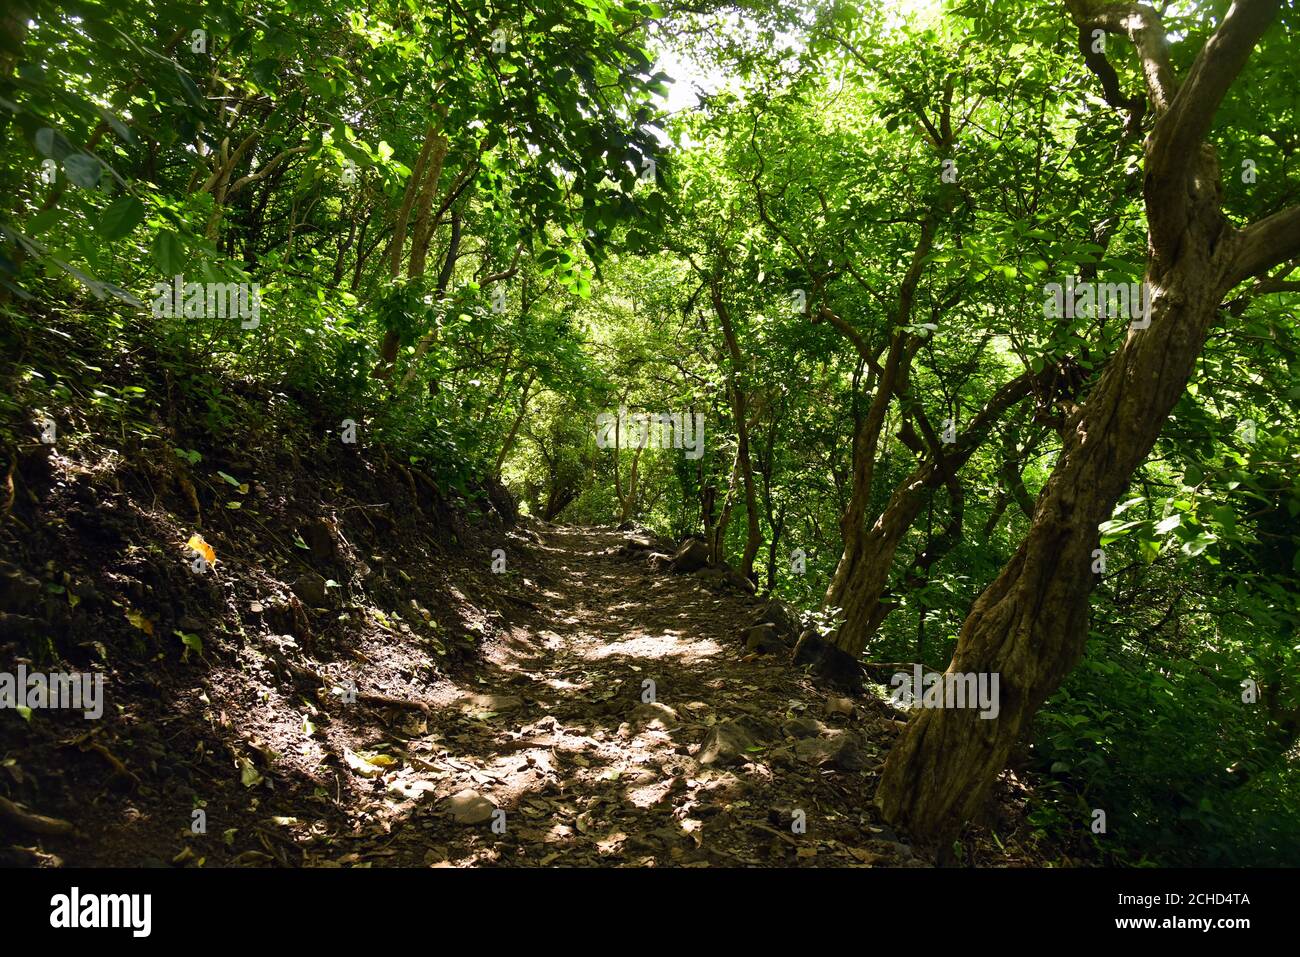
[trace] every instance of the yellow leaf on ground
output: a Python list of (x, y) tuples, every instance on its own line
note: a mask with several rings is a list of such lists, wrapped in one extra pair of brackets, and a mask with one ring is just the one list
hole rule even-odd
[(188, 540), (187, 544), (188, 548), (202, 556), (209, 565), (214, 564), (216, 560), (215, 552), (209, 544), (199, 535), (195, 534)]
[(347, 765), (356, 773), (363, 777), (375, 777), (383, 773), (383, 767), (396, 762), (388, 755), (371, 755), (359, 754), (344, 747), (344, 754)]
[(146, 634), (152, 636), (154, 632), (154, 625), (143, 613), (137, 610), (128, 608), (125, 612), (125, 616), (132, 625)]

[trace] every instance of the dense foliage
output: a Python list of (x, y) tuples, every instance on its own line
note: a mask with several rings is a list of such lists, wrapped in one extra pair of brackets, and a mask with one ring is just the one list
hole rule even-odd
[[(206, 395), (214, 431), (248, 427), (225, 413), (224, 392), (242, 379), (270, 385), (462, 489), (500, 477), (536, 517), (578, 523), (637, 521), (678, 538), (700, 534), (757, 586), (808, 610), (808, 621), (866, 660), (946, 667), (974, 601), (1018, 551), (1077, 411), (1131, 333), (1128, 319), (1096, 308), (1053, 314), (1049, 283), (1141, 284), (1148, 263), (1143, 145), (1154, 123), (1135, 46), (1113, 33), (1104, 44), (1055, 6), (978, 0), (880, 10), (869, 4), (664, 4), (625, 0), (349, 4), (333, 0), (84, 0), (62, 4), (19, 0), (0, 37), (0, 126), (5, 340), (18, 352), (58, 315), (118, 360), (146, 338), (172, 356), (179, 387)], [(1099, 535), (1086, 657), (1036, 716), (1011, 764), (1036, 782), (1034, 822), (1090, 859), (1130, 863), (1294, 864), (1300, 841), (1300, 462), (1296, 248), (1284, 241), (1274, 261), (1224, 298), (1186, 388)], [(1213, 116), (1226, 217), (1244, 227), (1298, 201), (1297, 11), (1284, 4)], [(620, 411), (703, 416), (703, 452), (598, 443), (597, 416)], [(127, 407), (142, 397), (31, 372), (20, 394), (3, 396), (7, 422), (80, 401)], [(157, 308), (158, 290), (180, 282), (258, 284), (257, 315)], [(1227, 6), (1194, 1), (1164, 11), (1172, 68), (1185, 75)], [(169, 449), (166, 428), (131, 418), (122, 447)], [(693, 97), (656, 64), (668, 53), (709, 83)], [(852, 536), (862, 534), (862, 582), (855, 584)], [(1110, 816), (1106, 834), (1089, 828), (1098, 807)]]

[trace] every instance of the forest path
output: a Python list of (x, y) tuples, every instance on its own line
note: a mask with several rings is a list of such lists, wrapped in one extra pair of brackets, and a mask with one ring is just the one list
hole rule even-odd
[(531, 600), (486, 651), (479, 686), (431, 710), (400, 749), (401, 769), (384, 775), (386, 790), (353, 812), (356, 844), (346, 861), (415, 865), (561, 865), (606, 864), (691, 866), (920, 864), (910, 849), (876, 818), (869, 801), (884, 754), (898, 728), (870, 698), (854, 703), (819, 690), (783, 656), (747, 655), (740, 635), (762, 615), (762, 602), (700, 575), (674, 575), (618, 551), (633, 535), (608, 529), (542, 526), (523, 580)]
[[(204, 631), (204, 654), (151, 651), (146, 664), (120, 655), (107, 676), (111, 707), (90, 727), (73, 714), (10, 725), (10, 773), (34, 810), (70, 820), (74, 831), (39, 842), (25, 833), (9, 853), (15, 863), (52, 865), (321, 867), (390, 866), (921, 866), (930, 861), (880, 821), (871, 803), (880, 767), (900, 728), (887, 704), (869, 694), (853, 700), (815, 686), (778, 642), (770, 655), (747, 652), (744, 636), (775, 611), (713, 569), (678, 575), (666, 568), (669, 546), (641, 532), (524, 522), (462, 530), (454, 546), (434, 541), (429, 520), (412, 508), (383, 533), (366, 540), (367, 522), (331, 525), (339, 543), (320, 570), (345, 582), (295, 606), (286, 595), (303, 565), (235, 536), (207, 531), (231, 570), (201, 578), (162, 562), (113, 578), (116, 552), (79, 550), (75, 575), (107, 593), (125, 579), (164, 635), (175, 626)], [(102, 512), (123, 541), (140, 535), (128, 501)], [(86, 624), (119, 636), (141, 626), (99, 615)], [(285, 515), (281, 536), (318, 526)], [(498, 547), (508, 556), (504, 574), (488, 571)], [(183, 527), (161, 527), (157, 539), (182, 540)], [(75, 502), (62, 513), (82, 523)]]

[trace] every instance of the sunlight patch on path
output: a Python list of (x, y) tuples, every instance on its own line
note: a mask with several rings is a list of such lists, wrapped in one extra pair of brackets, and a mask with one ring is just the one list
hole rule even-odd
[(688, 662), (716, 656), (722, 652), (722, 647), (710, 639), (699, 639), (687, 642), (671, 633), (661, 635), (636, 634), (621, 640), (582, 652), (583, 656), (590, 660), (599, 660), (614, 656), (630, 656), (647, 659), (678, 658)]

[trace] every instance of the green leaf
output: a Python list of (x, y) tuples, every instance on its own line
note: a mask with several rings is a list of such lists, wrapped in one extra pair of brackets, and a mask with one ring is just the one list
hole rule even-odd
[(124, 141), (131, 142), (135, 141), (131, 130), (113, 113), (103, 108), (96, 108), (99, 114)]
[(206, 104), (200, 91), (191, 76), (178, 66), (177, 71), (178, 78), (185, 98), (198, 110), (206, 112)]
[(1158, 535), (1163, 535), (1180, 526), (1182, 522), (1182, 515), (1178, 512), (1161, 520), (1155, 527), (1155, 533)]
[(68, 179), (74, 185), (84, 189), (93, 189), (99, 185), (102, 174), (102, 165), (97, 158), (83, 153), (69, 155), (64, 161), (64, 169)]
[(260, 773), (248, 758), (240, 755), (238, 762), (240, 769), (240, 775), (241, 783), (244, 787), (249, 788), (253, 787), (262, 782), (263, 778)]
[(55, 206), (32, 217), (26, 224), (26, 230), (29, 235), (34, 237), (39, 236), (57, 223), (61, 217), (63, 211), (60, 207)]
[(1214, 543), (1218, 540), (1215, 535), (1204, 532), (1201, 532), (1182, 546), (1182, 552), (1190, 557), (1196, 557), (1202, 554), (1209, 545)]
[(129, 235), (144, 218), (145, 212), (143, 204), (133, 196), (122, 196), (107, 207), (102, 216), (98, 228), (99, 233), (107, 240), (115, 240)]
[(193, 651), (200, 655), (204, 652), (201, 638), (193, 634), (189, 634), (178, 630), (174, 630), (173, 634), (180, 638), (185, 649), (182, 654), (182, 660), (187, 660), (189, 652)]
[(153, 242), (151, 252), (155, 263), (164, 275), (171, 276), (179, 274), (183, 271), (186, 259), (184, 246), (180, 236), (174, 232), (167, 229), (158, 233)]

